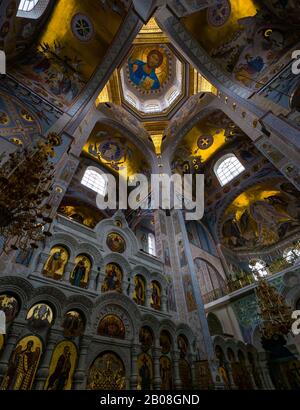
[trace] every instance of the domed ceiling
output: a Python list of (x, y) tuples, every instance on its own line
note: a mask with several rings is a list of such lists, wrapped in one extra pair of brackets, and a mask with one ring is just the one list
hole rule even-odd
[(184, 96), (184, 87), (185, 71), (184, 62), (178, 58), (168, 44), (148, 44), (133, 46), (128, 58), (124, 63), (120, 71), (120, 76), (124, 103), (134, 110), (144, 114), (165, 113), (177, 103), (179, 99)]

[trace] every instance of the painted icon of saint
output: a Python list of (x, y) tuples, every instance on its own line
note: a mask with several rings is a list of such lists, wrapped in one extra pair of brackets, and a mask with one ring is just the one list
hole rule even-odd
[(163, 54), (158, 50), (154, 49), (149, 52), (147, 56), (147, 62), (139, 60), (134, 60), (129, 58), (128, 62), (130, 78), (134, 84), (143, 88), (146, 90), (155, 90), (159, 89), (161, 85), (159, 80), (156, 74), (156, 69), (162, 65), (163, 59)]

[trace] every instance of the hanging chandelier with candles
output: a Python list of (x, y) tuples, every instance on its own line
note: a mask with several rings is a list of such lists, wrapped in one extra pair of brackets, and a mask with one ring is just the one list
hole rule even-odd
[(265, 339), (271, 339), (274, 335), (286, 336), (290, 332), (293, 320), (291, 316), (292, 312), (291, 308), (287, 305), (284, 299), (277, 291), (275, 287), (270, 284), (264, 279), (260, 279), (255, 290), (257, 300), (259, 308), (259, 314), (261, 323), (260, 328), (262, 334)]
[(55, 156), (54, 147), (61, 144), (61, 138), (55, 133), (50, 133), (46, 140), (40, 139), (35, 147), (31, 148), (19, 148), (9, 155), (8, 159), (0, 166), (0, 234), (4, 241), (3, 248), (6, 253), (11, 249), (17, 249), (26, 250), (31, 247), (36, 248), (38, 242), (51, 235), (47, 227), (53, 221), (50, 217), (51, 207), (47, 202), (51, 192), (54, 169), (53, 164), (48, 160)]

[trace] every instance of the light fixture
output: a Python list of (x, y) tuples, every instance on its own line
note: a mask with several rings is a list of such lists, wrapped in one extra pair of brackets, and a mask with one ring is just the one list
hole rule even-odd
[(55, 133), (50, 133), (46, 140), (40, 139), (35, 147), (29, 149), (21, 147), (9, 155), (8, 159), (4, 162), (0, 168), (0, 234), (4, 240), (3, 250), (6, 252), (11, 249), (20, 249), (25, 250), (30, 247), (37, 248), (37, 242), (42, 240), (46, 236), (51, 236), (51, 233), (45, 228), (53, 221), (50, 217), (51, 206), (47, 203), (52, 187), (54, 165), (48, 160), (55, 155), (53, 147), (61, 144), (61, 138)]

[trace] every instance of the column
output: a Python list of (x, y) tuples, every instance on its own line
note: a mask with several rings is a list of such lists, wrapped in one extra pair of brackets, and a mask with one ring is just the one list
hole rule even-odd
[(75, 263), (70, 261), (68, 261), (65, 267), (64, 273), (61, 280), (66, 283), (69, 284), (71, 284), (70, 280), (70, 276), (73, 271), (75, 267)]
[(261, 371), (262, 379), (263, 384), (265, 389), (271, 390), (275, 390), (275, 388), (271, 379), (267, 362), (267, 354), (262, 352), (263, 353), (260, 353), (259, 363), (259, 367)]
[(165, 291), (166, 290), (162, 290), (161, 297), (161, 311), (163, 312), (167, 312), (167, 297)]
[(134, 344), (131, 349), (131, 370), (130, 383), (130, 387), (132, 390), (136, 390), (137, 389), (138, 379), (138, 375), (137, 362), (138, 358), (139, 346), (138, 344)]
[(22, 332), (22, 327), (16, 324), (14, 324), (10, 327), (9, 332), (4, 349), (0, 362), (0, 375), (4, 375), (8, 369), (8, 365), (10, 357)]
[(192, 385), (192, 389), (195, 390), (198, 388), (197, 382), (196, 371), (195, 365), (196, 357), (194, 354), (190, 354), (189, 357), (190, 360), (189, 360), (191, 371)]
[(89, 276), (88, 287), (87, 287), (90, 291), (95, 292), (96, 288), (96, 280), (98, 272), (96, 270), (92, 269), (90, 272)]
[(180, 377), (179, 366), (180, 353), (178, 350), (174, 350), (172, 354), (173, 369), (174, 385), (175, 390), (181, 390), (182, 388), (182, 382)]
[(258, 388), (255, 382), (255, 381), (252, 370), (252, 366), (248, 363), (246, 363), (247, 372), (248, 372), (251, 382), (252, 385), (254, 390), (257, 390)]
[(232, 390), (236, 390), (238, 389), (236, 385), (235, 384), (232, 371), (232, 364), (229, 360), (227, 363), (226, 361), (226, 368), (228, 372), (228, 374), (230, 385), (230, 389)]
[(90, 339), (88, 337), (84, 336), (81, 341), (80, 346), (78, 362), (77, 368), (74, 375), (73, 384), (73, 390), (81, 390), (85, 389), (85, 377), (87, 369), (86, 368), (86, 361), (88, 353), (88, 348), (90, 343)]
[(160, 390), (161, 386), (160, 366), (161, 349), (162, 348), (157, 346), (157, 345), (157, 343), (153, 349), (153, 355), (152, 353), (153, 361), (154, 372), (153, 377), (153, 390)]
[(44, 354), (42, 357), (41, 363), (36, 376), (35, 383), (35, 389), (39, 390), (43, 390), (45, 387), (45, 383), (49, 374), (49, 371), (52, 355), (59, 338), (59, 335), (53, 333), (53, 331), (50, 331), (50, 332)]
[(151, 307), (151, 300), (152, 294), (151, 283), (149, 283), (146, 289), (146, 293), (145, 306), (149, 308)]

